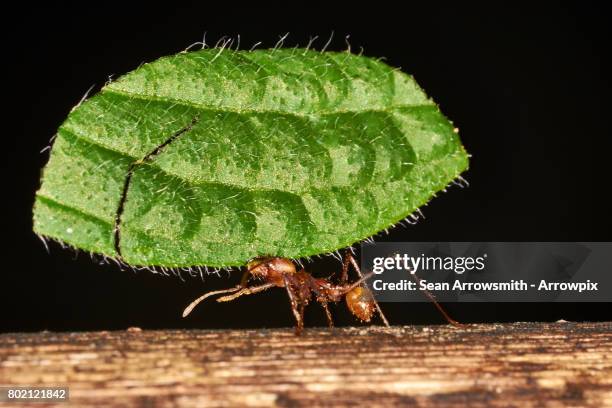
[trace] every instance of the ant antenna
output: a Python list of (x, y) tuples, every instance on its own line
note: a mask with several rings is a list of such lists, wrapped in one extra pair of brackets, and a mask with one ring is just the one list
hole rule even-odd
[(234, 287), (227, 289), (215, 291), (208, 292), (198, 298), (191, 303), (183, 312), (182, 317), (188, 316), (197, 305), (207, 298), (214, 295), (227, 293), (234, 292), (238, 291), (243, 288), (241, 284)]
[(217, 302), (227, 302), (232, 301), (241, 296), (255, 294), (266, 290), (276, 286), (274, 283), (263, 284), (258, 286), (250, 287), (244, 287), (240, 290), (230, 295), (224, 296), (217, 299)]

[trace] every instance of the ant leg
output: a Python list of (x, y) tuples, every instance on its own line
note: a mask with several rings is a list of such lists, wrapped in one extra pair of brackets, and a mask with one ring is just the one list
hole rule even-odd
[[(450, 324), (456, 327), (464, 328), (468, 326), (467, 325), (460, 323), (449, 316), (448, 314), (437, 301), (433, 295), (426, 289), (420, 289), (426, 296), (434, 305), (447, 321)], [(408, 273), (411, 277), (417, 284), (420, 288), (421, 279), (417, 276), (409, 271)]]
[(304, 325), (303, 322), (304, 320), (305, 304), (304, 302), (299, 302), (299, 309), (300, 319), (302, 322), (302, 329)]
[(341, 274), (340, 278), (340, 282), (343, 284), (347, 282), (348, 280), (348, 272), (350, 263), (349, 252), (347, 249), (343, 257)]
[(326, 301), (320, 301), (320, 303), (324, 309), (326, 316), (329, 328), (333, 328), (334, 326), (334, 324), (331, 313), (329, 309), (328, 302)]
[[(362, 279), (360, 280), (365, 280), (364, 276), (358, 264), (355, 259), (350, 252), (346, 249), (344, 256), (345, 262), (344, 260), (343, 265), (346, 264), (348, 270), (348, 263), (352, 264), (353, 267), (358, 275)], [(378, 313), (381, 319), (386, 327), (391, 327), (379, 304), (372, 295), (372, 299), (374, 303)], [(367, 275), (366, 278), (370, 276), (371, 275)]]
[(283, 275), (283, 278), (289, 299), (292, 312), (296, 321), (296, 330), (295, 328), (296, 335), (300, 335), (303, 329), (303, 307), (302, 310), (302, 315), (298, 309), (298, 301), (291, 285), (287, 276), (288, 275)]
[(232, 301), (237, 298), (244, 295), (249, 295), (261, 292), (273, 287), (277, 285), (271, 283), (261, 285), (252, 287), (244, 287), (239, 290), (233, 294), (221, 297), (217, 299), (217, 302), (227, 302)]

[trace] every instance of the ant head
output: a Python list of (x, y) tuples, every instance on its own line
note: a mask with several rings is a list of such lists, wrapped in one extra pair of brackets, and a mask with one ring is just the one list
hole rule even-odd
[(370, 321), (376, 308), (376, 305), (371, 293), (367, 288), (358, 285), (346, 294), (345, 299), (349, 311), (359, 319), (366, 322)]
[(262, 278), (275, 278), (285, 274), (291, 274), (296, 273), (296, 268), (292, 261), (286, 258), (276, 257), (258, 257), (247, 263), (247, 268), (251, 275)]

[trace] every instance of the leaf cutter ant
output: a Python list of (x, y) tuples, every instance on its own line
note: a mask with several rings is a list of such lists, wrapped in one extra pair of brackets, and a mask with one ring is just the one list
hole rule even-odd
[[(258, 257), (247, 263), (247, 268), (242, 277), (240, 284), (231, 288), (208, 292), (193, 301), (183, 312), (183, 317), (188, 316), (198, 304), (209, 297), (217, 295), (227, 294), (218, 298), (216, 302), (228, 302), (236, 299), (241, 296), (259, 293), (274, 287), (285, 288), (296, 323), (295, 333), (300, 336), (304, 327), (304, 310), (313, 298), (324, 308), (329, 328), (334, 326), (333, 320), (328, 304), (340, 302), (343, 297), (349, 311), (361, 321), (370, 322), (376, 311), (384, 325), (389, 328), (389, 322), (371, 293), (365, 285), (365, 281), (371, 277), (374, 273), (363, 274), (357, 262), (350, 252), (346, 251), (344, 255), (339, 282), (335, 283), (328, 278), (316, 278), (302, 268), (298, 270), (293, 262), (287, 258), (277, 257)], [(456, 326), (464, 326), (449, 316), (428, 291), (423, 290), (424, 294), (429, 298), (449, 323)], [(351, 265), (359, 277), (355, 282), (349, 282), (348, 272)], [(250, 279), (264, 281), (261, 285), (248, 286)], [(412, 274), (408, 274), (415, 279), (419, 283), (419, 278)]]

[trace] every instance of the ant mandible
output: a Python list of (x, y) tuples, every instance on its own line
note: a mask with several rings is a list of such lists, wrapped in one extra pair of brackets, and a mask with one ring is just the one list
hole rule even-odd
[[(313, 297), (324, 308), (329, 328), (333, 327), (333, 321), (328, 303), (336, 303), (344, 297), (348, 310), (361, 321), (370, 322), (376, 310), (385, 326), (390, 327), (389, 323), (378, 303), (365, 285), (365, 281), (371, 277), (374, 273), (363, 274), (357, 262), (350, 252), (346, 251), (343, 260), (339, 283), (334, 283), (328, 278), (315, 278), (303, 269), (297, 270), (295, 265), (290, 259), (279, 257), (259, 257), (248, 262), (247, 269), (243, 275), (240, 284), (232, 288), (208, 292), (195, 300), (183, 311), (184, 318), (201, 302), (211, 296), (232, 293), (218, 298), (217, 302), (229, 302), (241, 296), (259, 293), (274, 287), (286, 288), (292, 312), (296, 321), (296, 334), (300, 335), (304, 326), (304, 310)], [(425, 294), (434, 304), (449, 323), (458, 326), (463, 326), (451, 318), (428, 291), (422, 290)], [(353, 283), (349, 282), (348, 273), (351, 264), (360, 278)], [(265, 282), (260, 285), (248, 286), (248, 282), (252, 278)], [(419, 279), (415, 274), (408, 274), (419, 283)]]

